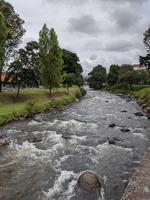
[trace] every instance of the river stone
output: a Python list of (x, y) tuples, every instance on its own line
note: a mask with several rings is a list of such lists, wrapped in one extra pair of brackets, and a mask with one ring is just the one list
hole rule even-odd
[(113, 123), (108, 126), (111, 128), (112, 128), (116, 126), (116, 125), (117, 124)]
[(135, 116), (144, 116), (143, 113), (139, 112), (135, 113)]
[(130, 132), (130, 129), (126, 128), (122, 128), (121, 131), (124, 132)]
[(96, 192), (100, 191), (100, 190), (102, 186), (100, 180), (100, 179), (94, 172), (90, 171), (85, 171), (87, 172), (84, 172), (79, 176), (78, 181), (78, 186), (79, 186), (83, 189), (90, 192)]
[(0, 139), (0, 146), (3, 145), (9, 145), (9, 140), (7, 139)]

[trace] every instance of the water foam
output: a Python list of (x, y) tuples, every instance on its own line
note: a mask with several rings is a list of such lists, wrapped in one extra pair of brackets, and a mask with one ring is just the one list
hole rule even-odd
[[(74, 189), (76, 185), (77, 181), (76, 178), (77, 180), (77, 174), (76, 174), (72, 171), (61, 171), (61, 173), (57, 179), (56, 180), (52, 189), (51, 187), (48, 192), (44, 192), (44, 197), (45, 195), (46, 199), (52, 200), (51, 199), (55, 200), (56, 199), (58, 200), (57, 196), (55, 199), (55, 195), (57, 195), (63, 193), (63, 197), (64, 195), (65, 199), (69, 200), (74, 194), (72, 193), (74, 193)], [(67, 191), (64, 192), (64, 190), (65, 184), (69, 184), (68, 185)], [(61, 194), (61, 198), (62, 200), (62, 196)]]

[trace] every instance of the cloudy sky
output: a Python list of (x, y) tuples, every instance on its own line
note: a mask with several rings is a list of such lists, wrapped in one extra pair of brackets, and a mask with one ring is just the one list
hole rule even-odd
[(56, 30), (61, 47), (65, 48), (78, 54), (84, 69), (84, 74), (86, 74), (97, 64), (101, 64), (108, 68), (109, 64), (122, 64), (129, 63), (133, 64), (138, 62), (138, 55), (143, 55), (145, 51), (143, 43), (143, 33), (150, 25), (150, 0), (29, 0), (24, 1), (22, 0), (6, 0), (9, 2), (15, 7), (15, 9), (25, 21), (25, 27), (27, 31), (24, 37), (23, 42), (25, 43), (31, 40), (38, 40), (39, 31), (45, 22), (50, 28), (52, 27)]

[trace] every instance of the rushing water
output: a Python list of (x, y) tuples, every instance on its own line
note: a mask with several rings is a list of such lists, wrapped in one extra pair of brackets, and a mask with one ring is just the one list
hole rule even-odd
[[(33, 119), (12, 123), (0, 129), (0, 135), (5, 134), (10, 138), (11, 144), (7, 147), (0, 147), (0, 200), (91, 200), (98, 200), (102, 199), (111, 200), (120, 200), (128, 181), (134, 170), (138, 165), (146, 149), (150, 142), (150, 124), (146, 117), (138, 117), (133, 114), (141, 110), (135, 101), (128, 102), (127, 99), (105, 92), (88, 90), (88, 94), (80, 101), (60, 111), (55, 111), (50, 113), (38, 115)], [(103, 186), (101, 195), (84, 191), (77, 187), (77, 179), (81, 172), (87, 170), (91, 170), (100, 176)], [(107, 143), (107, 137), (114, 137), (120, 139), (115, 146)], [(128, 128), (132, 131), (126, 133), (120, 131), (124, 127)], [(117, 124), (113, 129), (108, 126), (113, 123)], [(33, 143), (33, 136), (40, 141), (34, 142)]]

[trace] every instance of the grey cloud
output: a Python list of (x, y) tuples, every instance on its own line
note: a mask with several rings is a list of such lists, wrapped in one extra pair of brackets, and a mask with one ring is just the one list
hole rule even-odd
[(92, 15), (84, 15), (82, 16), (81, 16), (77, 18), (71, 18), (69, 21), (69, 30), (73, 32), (78, 32), (87, 34), (92, 35), (97, 35), (100, 31), (99, 25), (98, 23)]
[(123, 52), (130, 51), (131, 48), (133, 48), (133, 46), (131, 42), (123, 40), (117, 40), (119, 41), (115, 41), (107, 44), (105, 48), (106, 51)]
[(92, 61), (96, 60), (98, 56), (96, 54), (92, 54), (90, 57), (91, 62)]
[(102, 42), (99, 40), (91, 40), (87, 42), (84, 47), (83, 50), (95, 51), (99, 51), (103, 49), (104, 48)]
[(128, 30), (134, 26), (135, 27), (139, 20), (140, 22), (141, 18), (140, 13), (139, 12), (137, 16), (138, 9), (136, 13), (135, 9), (133, 13), (133, 9), (132, 8), (122, 9), (124, 8), (116, 10), (115, 10), (113, 14), (112, 15), (112, 16), (114, 19), (116, 23), (116, 24), (120, 30), (121, 29), (123, 31), (130, 31)]

